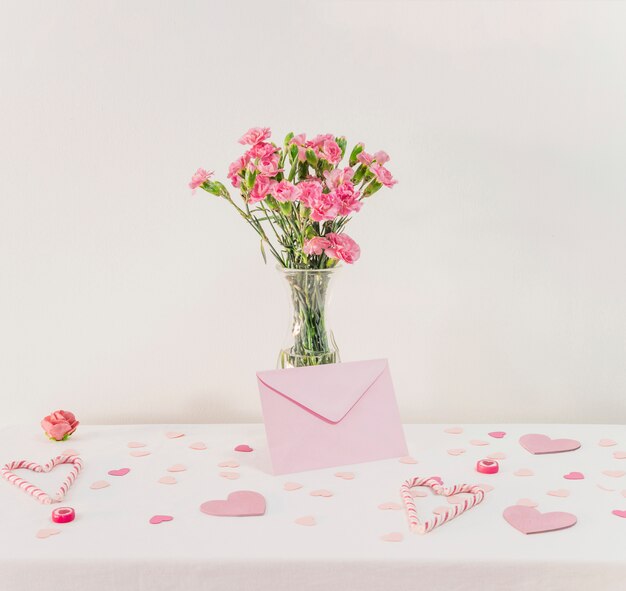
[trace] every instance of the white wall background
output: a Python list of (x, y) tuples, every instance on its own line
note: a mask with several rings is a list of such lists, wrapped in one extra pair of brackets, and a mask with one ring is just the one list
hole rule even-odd
[(390, 167), (401, 183), (368, 203), (348, 232), (362, 244), (362, 261), (347, 270), (336, 287), (336, 334), (345, 360), (389, 356), (405, 421), (626, 422), (626, 2), (181, 2), (3, 1), (0, 24), (0, 396), (4, 421), (34, 421), (56, 407), (72, 408), (84, 422), (257, 421), (260, 417), (254, 370), (272, 367), (286, 327), (282, 287), (273, 266), (263, 266), (255, 236), (224, 203), (204, 193), (191, 197), (185, 184), (198, 165), (215, 169), (221, 177), (242, 148), (235, 141), (251, 125), (269, 125), (281, 139), (287, 131), (334, 132), (392, 154)]

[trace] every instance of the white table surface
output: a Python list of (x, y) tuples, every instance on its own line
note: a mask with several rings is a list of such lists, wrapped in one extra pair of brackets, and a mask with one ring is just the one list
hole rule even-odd
[[(419, 588), (454, 590), (626, 590), (626, 520), (611, 514), (612, 509), (626, 509), (626, 479), (603, 476), (602, 470), (626, 470), (626, 460), (614, 459), (613, 452), (626, 449), (626, 426), (586, 425), (465, 425), (462, 435), (444, 433), (445, 425), (407, 425), (405, 429), (410, 452), (420, 463), (408, 466), (395, 459), (340, 468), (355, 473), (353, 481), (334, 477), (335, 468), (278, 477), (271, 476), (262, 425), (191, 425), (81, 426), (69, 443), (47, 442), (37, 426), (0, 428), (0, 463), (25, 458), (43, 463), (66, 449), (76, 449), (86, 465), (62, 505), (72, 506), (78, 514), (75, 523), (57, 526), (50, 521), (51, 506), (42, 505), (7, 482), (0, 482), (0, 587), (3, 591), (64, 590), (158, 591), (163, 590), (312, 590), (351, 589), (388, 591)], [(489, 483), (495, 487), (482, 504), (426, 535), (409, 533), (404, 511), (381, 511), (377, 505), (387, 501), (400, 502), (399, 487), (407, 477), (438, 475), (446, 482)], [(502, 519), (503, 509), (525, 497), (538, 501), (540, 511), (566, 510), (578, 516), (578, 524), (568, 530), (525, 536)], [(234, 518), (207, 516), (198, 510), (205, 500), (224, 498), (234, 490), (257, 490), (267, 498), (267, 513), (261, 517)], [(535, 457), (518, 445), (518, 437), (532, 432), (581, 440), (581, 450)], [(480, 475), (474, 471), (475, 462), (493, 451), (506, 453), (499, 475)], [(46, 476), (23, 471), (19, 473), (52, 494), (68, 469), (60, 467)], [(218, 462), (235, 458), (240, 464), (238, 481), (219, 477)], [(172, 486), (156, 482), (175, 463), (187, 465), (187, 471), (172, 474), (179, 482)], [(443, 498), (416, 498), (420, 516), (446, 503)], [(131, 440), (146, 443), (151, 455), (137, 458), (129, 456)], [(62, 533), (45, 539), (36, 538), (37, 530), (56, 526)], [(152, 514), (172, 515), (175, 520), (158, 525), (148, 524)], [(312, 527), (296, 525), (294, 519), (313, 514), (318, 524)], [(404, 540), (396, 543), (381, 541), (382, 534), (403, 532)], [(126, 466), (132, 470), (124, 477), (112, 477), (106, 471)], [(568, 498), (549, 497), (546, 491), (563, 488), (571, 492)], [(311, 497), (310, 491), (323, 488), (334, 492), (331, 498)], [(570, 471), (583, 471), (585, 480), (569, 481), (562, 477)], [(235, 453), (232, 448), (245, 442), (254, 448), (252, 453)], [(524, 478), (512, 475), (519, 468), (531, 468), (536, 475)], [(110, 487), (93, 491), (89, 486), (96, 480), (108, 480)], [(289, 481), (303, 484), (300, 490), (286, 492), (282, 486)], [(613, 438), (619, 443), (613, 447), (599, 447), (600, 438)], [(508, 432), (500, 441), (486, 435), (495, 429)], [(466, 448), (466, 454), (454, 457), (445, 451), (450, 448)], [(188, 448), (196, 440), (208, 445), (204, 452)], [(184, 431), (184, 438), (167, 439), (166, 431)], [(469, 444), (472, 439), (487, 440), (489, 445), (480, 447)], [(615, 489), (611, 492), (600, 489), (598, 484)]]

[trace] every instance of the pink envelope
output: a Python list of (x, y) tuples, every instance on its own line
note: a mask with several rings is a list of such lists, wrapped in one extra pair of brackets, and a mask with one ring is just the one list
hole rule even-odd
[(257, 372), (257, 376), (268, 443), (274, 474), (282, 474), (404, 456), (408, 453), (387, 360), (372, 360), (289, 369)]

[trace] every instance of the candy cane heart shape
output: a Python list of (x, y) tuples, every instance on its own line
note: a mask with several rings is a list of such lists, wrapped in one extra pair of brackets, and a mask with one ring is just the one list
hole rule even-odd
[[(38, 463), (27, 460), (19, 460), (10, 462), (4, 465), (0, 470), (0, 475), (5, 479), (36, 499), (43, 504), (49, 504), (62, 501), (71, 486), (80, 472), (83, 466), (82, 460), (74, 455), (67, 456), (63, 455), (54, 458), (42, 466)], [(73, 466), (71, 470), (55, 494), (53, 498), (43, 491), (23, 478), (15, 474), (12, 470), (25, 469), (40, 473), (47, 473), (51, 471), (60, 464), (72, 464)]]
[[(458, 484), (448, 487), (441, 484), (441, 480), (437, 477), (429, 477), (423, 478), (415, 477), (404, 482), (400, 490), (401, 496), (407, 512), (410, 530), (422, 534), (427, 533), (446, 522), (451, 520), (483, 501), (485, 493), (479, 485)], [(418, 517), (414, 499), (411, 494), (411, 488), (422, 486), (431, 488), (434, 494), (447, 497), (461, 493), (467, 493), (471, 496), (465, 498), (462, 502), (453, 504), (445, 513), (435, 515), (430, 519), (422, 522)]]

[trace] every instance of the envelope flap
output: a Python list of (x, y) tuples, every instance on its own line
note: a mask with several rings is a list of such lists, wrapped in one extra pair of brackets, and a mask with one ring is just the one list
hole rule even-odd
[(386, 369), (387, 359), (323, 365), (318, 366), (258, 372), (257, 376), (260, 381), (276, 393), (290, 400), (309, 411), (331, 422), (336, 423), (342, 420)]

